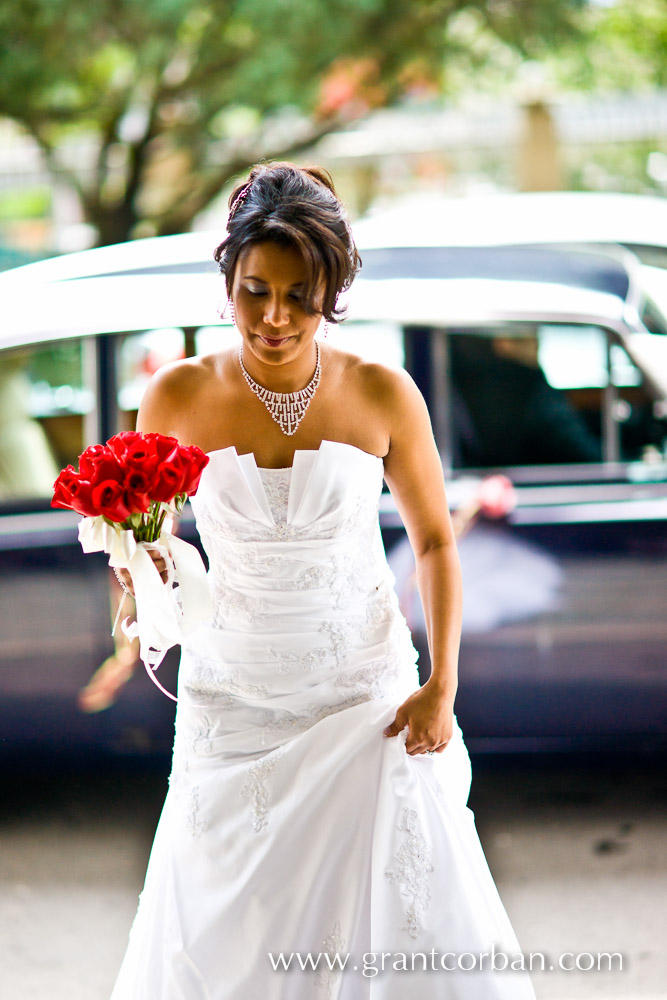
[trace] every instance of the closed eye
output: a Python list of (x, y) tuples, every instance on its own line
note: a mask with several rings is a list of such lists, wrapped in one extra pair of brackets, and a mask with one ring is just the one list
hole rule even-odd
[[(268, 294), (265, 290), (255, 289), (248, 289), (247, 290), (249, 294), (253, 297), (264, 297)], [(289, 293), (289, 297), (292, 301), (297, 302), (302, 302), (301, 294), (295, 292), (293, 293)]]

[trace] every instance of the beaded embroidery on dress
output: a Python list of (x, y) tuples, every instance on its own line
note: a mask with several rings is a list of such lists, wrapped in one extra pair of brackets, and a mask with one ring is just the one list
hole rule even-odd
[[(215, 615), (189, 638), (182, 651), (172, 773), (126, 955), (111, 1000), (406, 1000), (535, 1000), (527, 974), (423, 969), (418, 955), (503, 952), (516, 958), (520, 950), (488, 869), (467, 804), (470, 777), (468, 757), (459, 729), (443, 754), (408, 756), (404, 733), (391, 740), (382, 735), (400, 703), (417, 688), (416, 655), (398, 606), (379, 531), (377, 511), (383, 476), (382, 461), (350, 445), (324, 441), (318, 451), (296, 452), (292, 470), (259, 470), (253, 457), (228, 448), (213, 453), (192, 503), (209, 560)], [(373, 972), (371, 957), (386, 953), (416, 961), (413, 970)]]

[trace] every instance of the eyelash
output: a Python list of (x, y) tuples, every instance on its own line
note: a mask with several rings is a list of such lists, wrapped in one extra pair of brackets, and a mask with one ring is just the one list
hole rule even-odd
[[(247, 290), (252, 297), (262, 297), (267, 294), (265, 291), (248, 289)], [(290, 297), (293, 301), (297, 302), (301, 302), (301, 296), (295, 293), (290, 293)]]

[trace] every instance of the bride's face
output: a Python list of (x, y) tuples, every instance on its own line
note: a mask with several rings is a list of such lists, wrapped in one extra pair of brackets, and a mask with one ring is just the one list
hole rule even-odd
[(235, 273), (232, 298), (234, 305), (236, 325), (243, 338), (245, 349), (267, 364), (282, 364), (296, 359), (310, 349), (321, 320), (321, 314), (310, 315), (303, 307), (302, 296), (307, 274), (302, 257), (296, 249), (268, 242), (253, 245), (239, 258)]

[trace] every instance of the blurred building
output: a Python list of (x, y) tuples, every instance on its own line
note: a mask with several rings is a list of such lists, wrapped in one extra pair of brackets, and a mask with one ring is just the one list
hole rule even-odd
[(316, 147), (316, 156), (334, 171), (340, 191), (358, 215), (366, 211), (371, 200), (389, 200), (411, 188), (432, 189), (452, 195), (507, 190), (600, 190), (642, 194), (667, 194), (667, 90), (640, 94), (552, 98), (548, 103), (540, 93), (527, 94), (523, 102), (506, 100), (495, 103), (479, 99), (453, 107), (434, 109), (400, 108), (378, 111), (346, 130), (326, 137)]

